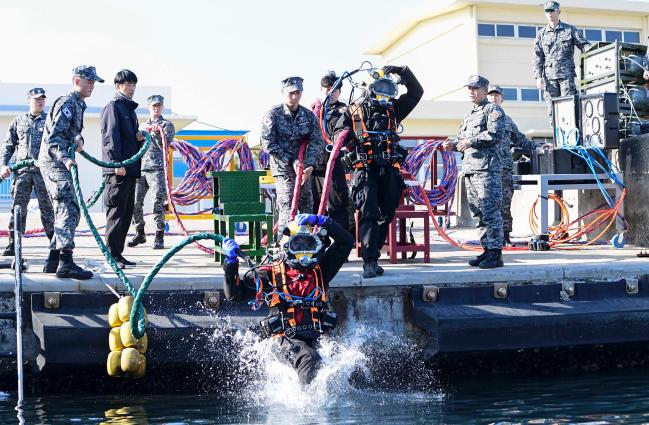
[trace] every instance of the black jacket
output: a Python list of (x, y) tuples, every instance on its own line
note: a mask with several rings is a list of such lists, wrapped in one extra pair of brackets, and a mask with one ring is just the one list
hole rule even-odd
[[(100, 124), (102, 139), (102, 159), (105, 161), (115, 162), (125, 160), (135, 155), (141, 147), (143, 142), (137, 141), (136, 136), (138, 129), (138, 124), (136, 112), (138, 104), (132, 100), (118, 93), (103, 109), (100, 116)], [(126, 168), (126, 175), (133, 177), (140, 177), (141, 173), (141, 167), (139, 160)], [(110, 168), (103, 168), (103, 174), (114, 175), (114, 169)]]

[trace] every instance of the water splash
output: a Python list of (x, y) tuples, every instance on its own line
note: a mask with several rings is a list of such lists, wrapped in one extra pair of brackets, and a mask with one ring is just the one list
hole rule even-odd
[[(297, 373), (285, 358), (278, 339), (263, 338), (248, 329), (238, 329), (228, 334), (231, 342), (228, 352), (233, 353), (231, 367), (235, 368), (237, 373), (230, 376), (230, 384), (238, 384), (239, 388), (229, 394), (243, 402), (267, 409), (270, 417), (283, 414), (287, 411), (298, 412), (303, 417), (309, 417), (331, 406), (348, 403), (350, 398), (357, 399), (367, 397), (385, 397), (388, 390), (390, 397), (417, 397), (427, 401), (439, 401), (441, 397), (434, 387), (434, 372), (426, 369), (416, 345), (389, 331), (355, 324), (346, 326), (341, 334), (320, 338), (318, 352), (324, 362), (312, 383), (304, 387), (300, 385)], [(226, 323), (214, 333), (214, 339), (223, 340)]]

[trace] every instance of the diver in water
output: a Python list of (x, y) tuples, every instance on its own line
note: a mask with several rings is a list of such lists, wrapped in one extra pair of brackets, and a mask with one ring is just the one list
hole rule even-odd
[[(269, 307), (269, 315), (260, 322), (265, 336), (278, 338), (280, 345), (285, 351), (291, 364), (297, 372), (301, 384), (308, 384), (313, 380), (321, 364), (321, 358), (317, 352), (319, 336), (333, 330), (336, 324), (336, 315), (327, 305), (327, 293), (329, 283), (337, 273), (353, 248), (354, 240), (351, 234), (329, 217), (309, 214), (299, 214), (294, 221), (289, 223), (281, 232), (276, 252), (271, 253), (272, 263), (253, 267), (240, 278), (238, 273), (239, 263), (238, 256), (242, 255), (238, 243), (227, 237), (221, 246), (225, 258), (224, 271), (224, 289), (226, 300), (238, 303), (255, 297), (256, 307), (265, 302)], [(324, 248), (327, 237), (334, 240), (328, 248)]]

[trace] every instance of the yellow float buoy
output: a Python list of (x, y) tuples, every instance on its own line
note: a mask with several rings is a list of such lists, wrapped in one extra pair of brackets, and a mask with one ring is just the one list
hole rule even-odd
[(133, 375), (134, 378), (139, 378), (137, 379), (144, 377), (146, 370), (146, 358), (144, 355), (140, 354), (138, 358), (138, 370)]
[(122, 342), (120, 334), (120, 327), (114, 327), (110, 329), (109, 338), (109, 346), (111, 351), (120, 351), (124, 349), (125, 348)]
[(136, 340), (136, 342), (135, 347), (138, 349), (139, 353), (143, 354), (147, 351), (148, 345), (148, 338), (146, 333), (145, 332), (141, 339)]
[(134, 297), (129, 295), (130, 296), (125, 296), (120, 298), (118, 302), (118, 308), (119, 318), (123, 323), (129, 320), (130, 315), (134, 300)]
[(140, 355), (136, 348), (125, 348), (121, 353), (120, 365), (123, 372), (130, 373), (134, 373), (138, 371), (139, 365), (139, 357)]
[(115, 303), (110, 306), (110, 308), (108, 314), (108, 321), (109, 325), (111, 328), (121, 326), (122, 322), (119, 317), (118, 309), (118, 305), (119, 304)]
[(130, 321), (125, 321), (120, 327), (120, 336), (122, 344), (126, 347), (135, 347), (137, 341), (132, 334), (130, 325)]
[(111, 351), (108, 356), (107, 361), (107, 372), (109, 376), (114, 377), (122, 375), (121, 362), (122, 351)]

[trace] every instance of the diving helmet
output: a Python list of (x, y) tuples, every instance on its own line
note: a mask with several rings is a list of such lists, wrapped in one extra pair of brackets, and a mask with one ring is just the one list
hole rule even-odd
[(323, 250), (323, 240), (326, 236), (326, 230), (321, 226), (316, 233), (310, 226), (304, 225), (299, 225), (294, 222), (290, 222), (282, 231), (282, 237), (279, 242), (280, 247), (284, 252), (286, 256), (286, 262), (291, 268), (300, 269), (311, 269), (317, 265), (319, 256)]

